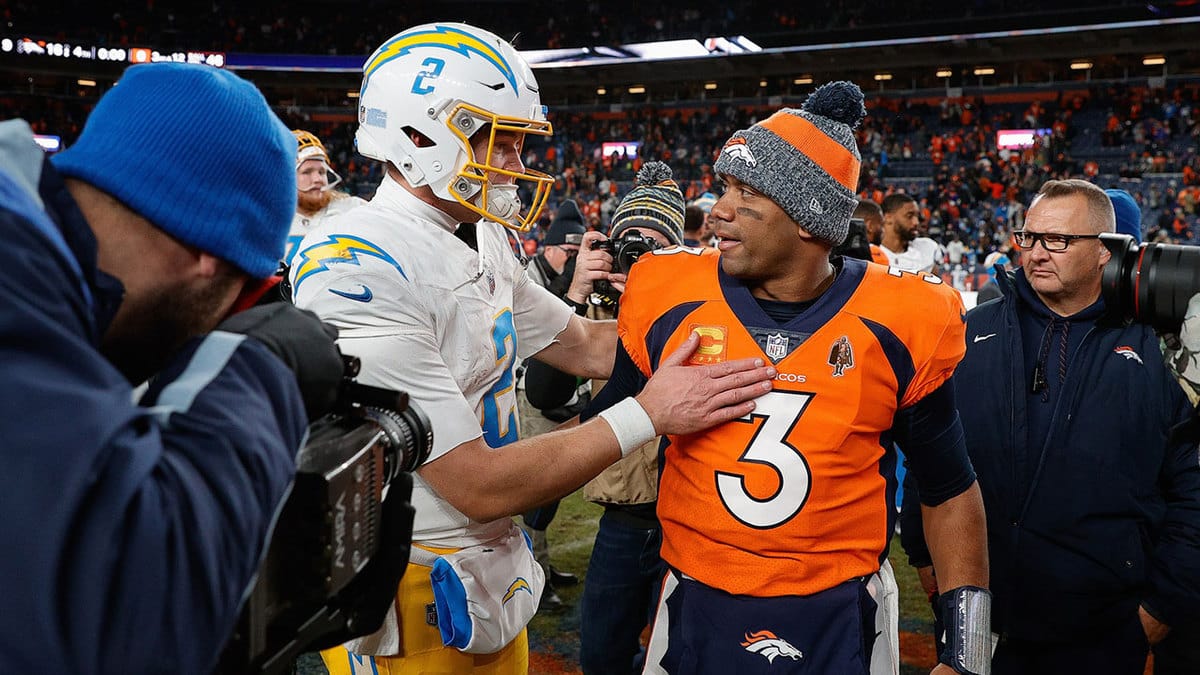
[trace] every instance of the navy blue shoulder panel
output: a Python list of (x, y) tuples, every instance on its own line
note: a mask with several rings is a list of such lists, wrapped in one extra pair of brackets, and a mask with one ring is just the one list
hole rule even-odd
[(655, 320), (645, 338), (646, 352), (650, 359), (651, 371), (656, 371), (660, 361), (667, 342), (687, 316), (706, 301), (695, 301), (680, 304), (670, 309)]
[(860, 316), (859, 318), (874, 335), (884, 350), (885, 354), (898, 382), (897, 401), (903, 400), (908, 387), (915, 376), (915, 368), (912, 357), (906, 345), (885, 325)]

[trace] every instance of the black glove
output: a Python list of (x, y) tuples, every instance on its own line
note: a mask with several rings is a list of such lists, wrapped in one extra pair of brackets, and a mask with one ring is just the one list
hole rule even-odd
[(572, 282), (575, 270), (575, 257), (570, 257), (565, 264), (563, 271), (548, 284), (546, 288), (554, 295), (559, 298), (565, 298)]
[(309, 420), (315, 420), (331, 410), (337, 399), (345, 368), (340, 352), (335, 344), (337, 329), (321, 320), (312, 312), (300, 309), (288, 303), (277, 302), (271, 304), (253, 307), (234, 315), (219, 325), (218, 330), (243, 334), (261, 342), (287, 365), (295, 375), (304, 401)]

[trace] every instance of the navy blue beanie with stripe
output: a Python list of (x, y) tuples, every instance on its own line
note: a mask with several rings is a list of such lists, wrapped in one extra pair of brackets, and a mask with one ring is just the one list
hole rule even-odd
[(179, 240), (228, 261), (256, 279), (270, 276), (277, 268), (296, 207), (295, 137), (275, 115), (256, 86), (229, 72), (204, 65), (157, 63), (131, 66), (97, 104), (76, 143), (50, 160), (63, 176), (79, 179), (116, 198), (131, 210)]

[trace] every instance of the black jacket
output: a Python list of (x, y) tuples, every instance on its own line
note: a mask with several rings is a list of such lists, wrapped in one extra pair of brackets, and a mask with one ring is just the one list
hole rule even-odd
[[(1027, 394), (1033, 365), (1024, 363), (1018, 311), (1031, 311), (1018, 296), (1013, 279), (1000, 275), (1001, 298), (975, 308), (967, 316), (967, 352), (955, 375), (958, 408), (987, 511), (991, 587), (994, 593), (993, 630), (1024, 640), (1064, 641), (1130, 620), (1140, 603), (1165, 623), (1178, 624), (1200, 614), (1200, 456), (1195, 445), (1169, 444), (1169, 429), (1193, 413), (1180, 387), (1165, 367), (1155, 333), (1145, 325), (1117, 326), (1100, 321), (1090, 329), (1070, 358), (1063, 390), (1044, 445), (1027, 447)], [(928, 556), (910, 510), (906, 514), (904, 543), (914, 564), (928, 564)]]
[(221, 331), (189, 343), (158, 376), (138, 406), (129, 383), (99, 352), (100, 339), (122, 301), (122, 283), (97, 268), (97, 241), (58, 174), (44, 162), (25, 125), (9, 121), (0, 127), (0, 223), (8, 259), (0, 269), (0, 359), (3, 375), (0, 391), (0, 539), (10, 548), (0, 559), (0, 672), (210, 673), (260, 558), (267, 533), (289, 486), (307, 421), (295, 379), (285, 365), (259, 342)]

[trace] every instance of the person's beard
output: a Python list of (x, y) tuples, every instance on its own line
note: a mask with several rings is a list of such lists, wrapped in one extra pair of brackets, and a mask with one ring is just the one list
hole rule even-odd
[(298, 210), (302, 213), (310, 216), (315, 214), (326, 207), (332, 201), (333, 197), (332, 191), (326, 190), (309, 190), (298, 193)]
[(906, 243), (910, 242), (914, 240), (918, 237), (918, 233), (917, 228), (913, 227), (915, 228), (901, 230), (901, 239)]
[(235, 278), (231, 275), (224, 275), (198, 288), (191, 288), (182, 283), (169, 287), (159, 288), (151, 296), (132, 301), (126, 298), (116, 316), (101, 340), (100, 352), (135, 386), (145, 381), (165, 367), (173, 355), (191, 338), (210, 331), (221, 319), (228, 308), (229, 289)]

